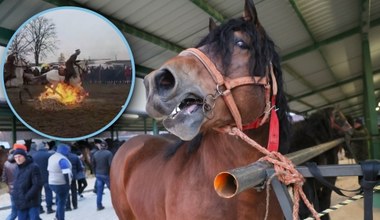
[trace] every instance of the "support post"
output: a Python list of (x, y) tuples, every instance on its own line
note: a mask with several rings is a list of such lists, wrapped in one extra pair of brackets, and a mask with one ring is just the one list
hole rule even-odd
[(16, 116), (14, 115), (12, 115), (12, 139), (13, 143), (12, 142), (12, 147), (13, 149), (13, 145), (14, 143), (15, 144), (17, 139), (16, 126)]
[(158, 135), (159, 134), (158, 125), (157, 127), (157, 122), (154, 118), (153, 121), (153, 125), (152, 123), (153, 127), (152, 125), (153, 133), (154, 135)]
[(146, 119), (147, 121), (146, 117), (143, 117), (144, 127), (144, 134), (147, 134), (147, 124)]

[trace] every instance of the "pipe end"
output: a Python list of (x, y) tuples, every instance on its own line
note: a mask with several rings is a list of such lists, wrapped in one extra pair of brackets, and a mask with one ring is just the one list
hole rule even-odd
[(215, 177), (214, 182), (214, 188), (217, 193), (220, 197), (227, 198), (231, 198), (235, 196), (237, 194), (238, 184), (234, 176), (231, 174), (227, 172), (221, 172)]

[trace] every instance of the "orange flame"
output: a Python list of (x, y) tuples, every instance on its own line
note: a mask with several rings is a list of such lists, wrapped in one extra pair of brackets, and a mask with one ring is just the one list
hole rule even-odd
[(65, 105), (72, 105), (76, 104), (81, 103), (88, 94), (81, 86), (77, 86), (75, 87), (71, 85), (68, 85), (64, 83), (58, 83), (55, 89), (53, 85), (47, 86), (46, 85), (46, 90), (40, 94), (39, 99), (41, 101), (45, 99), (53, 99)]

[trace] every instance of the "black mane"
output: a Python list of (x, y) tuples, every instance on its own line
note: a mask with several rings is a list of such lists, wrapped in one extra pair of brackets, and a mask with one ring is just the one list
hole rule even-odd
[(322, 109), (312, 114), (303, 121), (297, 122), (293, 125), (292, 136), (291, 141), (290, 152), (298, 151), (299, 150), (319, 144), (329, 141), (334, 139), (334, 133), (333, 129), (330, 124), (330, 115), (334, 109), (329, 107), (329, 108)]

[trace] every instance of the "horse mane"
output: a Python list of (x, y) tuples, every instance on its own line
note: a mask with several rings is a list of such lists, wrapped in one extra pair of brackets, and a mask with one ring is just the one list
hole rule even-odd
[(331, 107), (328, 107), (315, 112), (309, 116), (303, 121), (296, 122), (293, 126), (292, 140), (292, 144), (290, 151), (292, 152), (316, 145), (317, 144), (323, 143), (330, 140), (334, 137), (334, 133), (333, 129), (330, 124), (330, 118), (331, 112), (335, 109)]
[[(279, 151), (284, 154), (289, 151), (288, 141), (290, 130), (289, 109), (283, 88), (283, 81), (279, 54), (275, 51), (276, 47), (273, 41), (266, 33), (262, 26), (249, 21), (245, 21), (242, 17), (236, 19), (232, 19), (215, 28), (196, 45), (196, 47), (207, 45), (206, 50), (212, 56), (221, 57), (222, 65), (222, 73), (226, 71), (230, 64), (233, 50), (234, 34), (235, 31), (240, 31), (245, 33), (249, 36), (250, 42), (247, 42), (249, 46), (248, 50), (251, 53), (249, 70), (251, 76), (258, 76), (265, 77), (266, 69), (269, 64), (272, 63), (278, 87), (278, 90), (276, 98), (276, 105), (280, 126), (280, 142)], [(188, 152), (195, 152), (200, 145), (203, 135), (197, 135), (188, 145)], [(171, 147), (168, 151), (167, 158), (173, 155), (184, 142), (184, 140)]]

